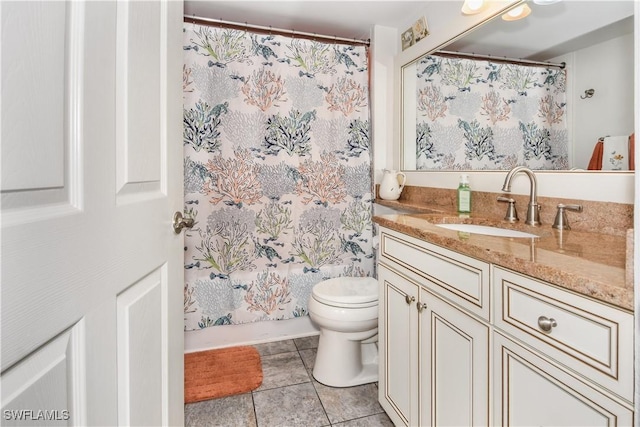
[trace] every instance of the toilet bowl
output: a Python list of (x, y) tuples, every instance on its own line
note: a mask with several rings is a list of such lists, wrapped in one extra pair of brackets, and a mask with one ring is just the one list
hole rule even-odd
[(321, 330), (313, 373), (314, 378), (322, 384), (335, 387), (348, 387), (378, 381), (378, 359), (377, 342), (378, 320), (378, 284), (376, 279), (368, 277), (339, 277), (320, 282), (313, 287), (308, 307), (310, 318)]

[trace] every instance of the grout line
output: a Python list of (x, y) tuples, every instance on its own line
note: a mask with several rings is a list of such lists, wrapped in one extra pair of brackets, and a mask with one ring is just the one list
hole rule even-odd
[[(310, 377), (312, 386), (315, 392), (319, 402), (327, 419), (329, 423), (329, 426), (332, 426), (333, 424), (331, 421), (330, 417), (329, 417), (324, 404), (317, 390), (315, 385), (315, 381), (313, 377), (309, 372), (307, 369), (307, 373)], [(302, 360), (302, 356), (300, 355), (300, 356)], [(304, 362), (303, 360), (303, 364), (304, 366)], [(306, 370), (306, 366), (305, 364), (305, 368)]]
[(258, 419), (255, 402), (254, 397), (254, 393), (252, 390), (251, 394), (252, 404), (253, 408), (254, 416), (256, 427), (259, 427)]
[(311, 382), (312, 382), (310, 378), (309, 380), (280, 386), (275, 387), (261, 390), (255, 390), (251, 392), (254, 393), (260, 393), (262, 392), (275, 390), (292, 386), (304, 384)]

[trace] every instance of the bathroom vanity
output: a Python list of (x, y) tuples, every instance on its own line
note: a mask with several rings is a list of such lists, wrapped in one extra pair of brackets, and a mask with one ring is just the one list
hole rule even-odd
[[(604, 268), (587, 247), (593, 244), (611, 259), (624, 257), (624, 238), (554, 230), (550, 226), (533, 228), (536, 238), (517, 238), (482, 235), (449, 230), (436, 226), (443, 222), (474, 221), (436, 213), (428, 214), (375, 216), (374, 220), (379, 226), (379, 401), (396, 425), (477, 425), (542, 425), (551, 426), (572, 425), (621, 426), (633, 424), (633, 291), (625, 283), (624, 262)], [(562, 246), (563, 239), (575, 244)]]
[[(516, 225), (474, 216), (479, 213), (493, 219), (518, 217), (499, 198), (510, 191), (510, 172), (501, 193), (496, 193), (504, 177), (494, 171), (429, 168), (430, 172), (419, 172), (417, 84), (419, 58), (441, 49), (448, 39), (459, 46), (453, 51), (463, 51), (465, 34), (478, 31), (470, 21), (457, 27), (447, 19), (431, 25), (432, 35), (412, 50), (408, 48), (394, 57), (397, 80), (394, 152), (380, 158), (379, 167), (393, 167), (406, 173), (409, 182), (397, 204), (385, 204), (391, 207), (434, 207), (422, 214), (378, 215), (373, 218), (379, 227), (378, 275), (379, 285), (379, 401), (396, 426), (494, 426), (634, 426), (634, 371), (633, 232), (633, 175), (546, 172), (538, 175), (541, 192), (538, 199), (533, 171), (529, 174), (530, 190), (526, 198), (524, 186), (508, 194), (519, 209), (527, 205), (527, 213)], [(454, 190), (460, 172), (472, 174), (473, 217), (464, 219), (443, 211), (456, 211)], [(437, 227), (442, 223), (497, 226), (537, 235), (529, 238), (483, 235)], [(576, 61), (578, 55), (571, 52), (568, 81), (578, 82), (602, 62), (600, 55), (591, 63)], [(558, 225), (565, 225), (563, 213), (556, 210), (561, 205), (579, 206), (585, 213), (568, 215), (573, 231), (550, 228), (559, 212)], [(609, 121), (595, 116), (582, 122)], [(509, 47), (509, 35), (505, 34), (502, 46)], [(567, 101), (579, 106), (580, 98)], [(499, 11), (494, 21), (502, 24)]]

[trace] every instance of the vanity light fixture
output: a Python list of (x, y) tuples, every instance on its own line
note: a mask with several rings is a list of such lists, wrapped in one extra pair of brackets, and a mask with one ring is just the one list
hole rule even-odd
[(464, 15), (471, 15), (479, 13), (483, 10), (486, 4), (484, 0), (465, 0), (461, 10)]
[(512, 9), (506, 13), (502, 15), (502, 19), (506, 21), (513, 21), (521, 19), (527, 17), (531, 13), (531, 9), (526, 3)]

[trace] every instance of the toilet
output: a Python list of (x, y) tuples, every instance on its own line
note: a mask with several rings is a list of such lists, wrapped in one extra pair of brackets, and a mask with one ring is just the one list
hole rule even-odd
[(378, 284), (376, 279), (369, 277), (337, 277), (320, 282), (313, 287), (308, 307), (310, 318), (321, 330), (313, 373), (314, 378), (321, 383), (333, 387), (349, 387), (378, 381), (378, 355), (377, 342), (378, 320)]

